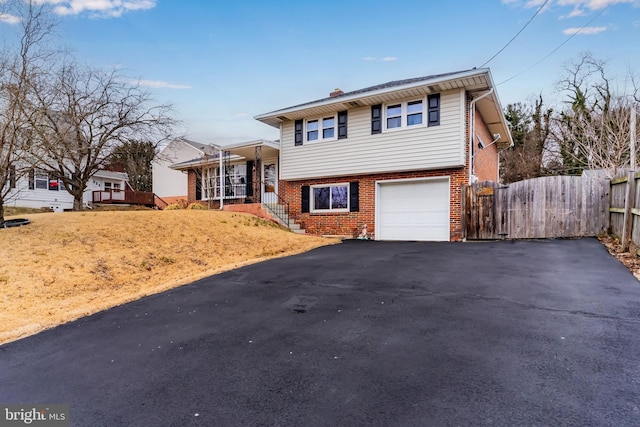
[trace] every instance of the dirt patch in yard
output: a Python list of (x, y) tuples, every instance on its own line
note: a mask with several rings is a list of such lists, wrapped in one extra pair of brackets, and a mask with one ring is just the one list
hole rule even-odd
[(605, 246), (610, 254), (615, 257), (629, 269), (638, 280), (640, 280), (640, 258), (638, 255), (639, 248), (633, 244), (631, 244), (628, 252), (623, 252), (621, 242), (617, 237), (607, 235), (599, 237), (600, 242)]
[(339, 241), (295, 234), (268, 221), (246, 214), (228, 212), (191, 210), (161, 211), (47, 213), (20, 216), (31, 219), (31, 225), (0, 230), (0, 343), (5, 343), (96, 312), (185, 284), (204, 277), (259, 261), (299, 253)]

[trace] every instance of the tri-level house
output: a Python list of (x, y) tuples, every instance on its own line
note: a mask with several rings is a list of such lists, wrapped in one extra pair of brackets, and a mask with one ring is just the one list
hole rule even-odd
[(280, 198), (288, 203), (288, 216), (311, 234), (358, 236), (366, 224), (369, 236), (378, 240), (458, 240), (462, 238), (461, 210), (461, 186), (476, 180), (498, 180), (498, 150), (513, 144), (489, 68), (472, 70), (394, 81), (346, 93), (336, 89), (329, 97), (259, 115), (256, 119), (280, 130), (277, 191)]

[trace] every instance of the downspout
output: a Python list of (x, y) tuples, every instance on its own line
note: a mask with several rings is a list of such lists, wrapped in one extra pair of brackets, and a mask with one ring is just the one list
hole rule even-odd
[(469, 127), (470, 131), (469, 144), (469, 174), (468, 179), (470, 185), (473, 173), (473, 147), (474, 135), (475, 113), (475, 103), (485, 97), (495, 92), (493, 86), (490, 90), (479, 97), (470, 101), (470, 120)]
[(219, 171), (220, 171), (218, 179), (219, 179), (220, 197), (220, 204), (219, 209), (223, 211), (223, 196), (225, 193), (223, 175), (224, 177), (224, 175), (222, 153), (221, 149), (220, 151), (219, 149)]

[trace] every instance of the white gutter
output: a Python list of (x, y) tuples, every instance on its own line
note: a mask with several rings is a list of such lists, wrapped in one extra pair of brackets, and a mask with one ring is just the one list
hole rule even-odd
[(480, 100), (487, 96), (491, 95), (495, 91), (493, 86), (490, 90), (479, 97), (474, 99), (470, 103), (470, 121), (469, 126), (470, 130), (469, 145), (469, 175), (468, 180), (470, 185), (471, 183), (474, 167), (473, 162), (473, 143), (474, 139), (475, 109), (475, 103)]

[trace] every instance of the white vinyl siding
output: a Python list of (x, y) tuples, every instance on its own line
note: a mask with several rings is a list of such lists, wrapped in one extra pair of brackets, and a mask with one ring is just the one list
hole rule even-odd
[[(281, 161), (280, 178), (285, 180), (373, 173), (434, 169), (465, 166), (465, 131), (464, 112), (465, 98), (463, 90), (455, 90), (441, 93), (441, 118), (439, 126), (417, 126), (399, 130), (371, 135), (371, 106), (349, 109), (348, 118), (348, 138), (340, 140), (294, 146), (294, 122), (285, 122), (282, 127)], [(396, 103), (416, 100), (410, 99), (398, 99)]]
[(5, 205), (10, 206), (31, 208), (40, 209), (38, 208), (48, 207), (56, 210), (73, 209), (73, 197), (61, 186), (58, 191), (49, 190), (47, 181), (46, 188), (39, 188), (29, 189), (29, 177), (26, 175), (16, 180), (16, 187), (9, 192)]

